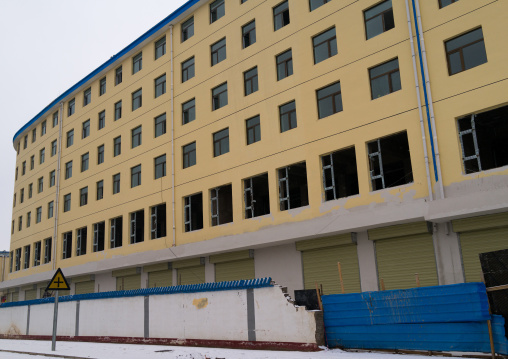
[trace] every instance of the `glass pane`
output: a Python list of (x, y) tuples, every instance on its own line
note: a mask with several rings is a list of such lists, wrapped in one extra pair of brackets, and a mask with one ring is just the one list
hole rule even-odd
[(327, 43), (323, 43), (323, 44), (314, 47), (314, 56), (315, 62), (316, 64), (328, 58), (328, 45)]
[(460, 54), (460, 52), (456, 52), (448, 56), (450, 69), (450, 75), (463, 71), (461, 63)]
[(329, 116), (333, 114), (333, 100), (331, 96), (319, 101), (319, 118), (323, 118)]
[(288, 115), (282, 115), (280, 120), (281, 124), (281, 132), (285, 132), (285, 131), (289, 130), (288, 123)]
[(338, 113), (339, 112), (343, 110), (342, 105), (342, 101), (341, 94), (337, 94), (339, 95), (335, 95), (334, 99), (335, 101), (335, 109)]
[(374, 80), (371, 80), (372, 98), (373, 99), (375, 99), (381, 97), (390, 93), (389, 88), (388, 80), (388, 76), (387, 75), (378, 78)]
[(483, 37), (482, 29), (480, 28), (470, 32), (453, 39), (446, 42), (446, 50), (449, 52), (466, 45), (472, 42), (482, 39)]
[(474, 44), (466, 47), (463, 50), (463, 55), (465, 66), (465, 70), (469, 69), (487, 62), (487, 58), (484, 44), (483, 40), (479, 42)]
[(400, 72), (398, 71), (391, 74), (392, 88), (393, 92), (397, 91), (401, 89), (400, 74)]
[(467, 134), (463, 136), (462, 137), (462, 143), (464, 151), (463, 152), (464, 157), (468, 157), (476, 155), (475, 154), (475, 150), (473, 138), (472, 134)]
[(398, 59), (394, 59), (394, 60), (388, 62), (380, 65), (371, 69), (370, 70), (370, 77), (373, 78), (393, 70), (398, 69)]
[(384, 2), (365, 11), (365, 19), (368, 19), (382, 12), (391, 8), (392, 7), (392, 3), (391, 0), (387, 0), (389, 1)]

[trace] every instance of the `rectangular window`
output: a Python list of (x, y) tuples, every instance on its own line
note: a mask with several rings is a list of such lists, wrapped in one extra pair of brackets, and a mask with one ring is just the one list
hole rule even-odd
[(159, 116), (154, 119), (155, 129), (155, 136), (156, 138), (166, 133), (166, 115), (165, 113)]
[(131, 188), (133, 188), (141, 185), (141, 165), (137, 165), (137, 166), (131, 168)]
[(26, 149), (27, 148), (28, 136), (29, 135), (25, 135), (24, 140), (24, 149)]
[(104, 128), (105, 126), (105, 110), (104, 110), (100, 112), (98, 116), (98, 130), (100, 130)]
[(181, 28), (181, 42), (183, 42), (187, 40), (193, 36), (194, 34), (194, 18), (192, 17), (182, 23)]
[(216, 21), (225, 15), (225, 5), (224, 0), (214, 0), (210, 5), (210, 23), (212, 23)]
[(325, 201), (333, 200), (359, 194), (359, 190), (356, 158), (355, 147), (344, 149), (321, 157), (323, 181), (323, 185), (325, 196)]
[(72, 177), (72, 161), (70, 161), (65, 164), (65, 179), (68, 179)]
[(115, 73), (115, 86), (120, 84), (121, 82), (122, 84), (122, 66), (116, 68)]
[(32, 131), (32, 142), (33, 144), (36, 140), (36, 137), (37, 131), (35, 127)]
[(88, 201), (88, 187), (83, 187), (85, 188), (80, 189), (80, 206), (84, 206), (87, 205)]
[(260, 123), (260, 116), (258, 115), (256, 116), (246, 120), (246, 131), (247, 145), (248, 145), (252, 144), (261, 140)]
[(386, 95), (401, 89), (400, 75), (399, 68), (398, 59), (395, 59), (370, 69), (369, 70), (370, 79), (371, 87), (371, 92), (372, 100)]
[(224, 38), (220, 40), (212, 45), (211, 46), (211, 66), (213, 66), (217, 64), (226, 59), (226, 39), (224, 36)]
[(41, 262), (41, 251), (42, 247), (41, 245), (41, 241), (39, 241), (34, 243), (34, 259), (33, 266), (39, 266)]
[(221, 108), (227, 105), (229, 103), (228, 102), (227, 82), (223, 84), (216, 87), (216, 88), (212, 89), (212, 110), (216, 110)]
[(244, 196), (245, 214), (245, 218), (252, 218), (268, 214), (270, 214), (270, 205), (269, 190), (268, 175), (267, 173), (244, 180)]
[(102, 251), (105, 249), (105, 221), (93, 224), (93, 252), (97, 252)]
[(37, 209), (36, 207), (36, 223), (40, 223), (42, 219), (42, 207), (38, 207)]
[(51, 252), (52, 242), (52, 238), (48, 238), (44, 240), (44, 264), (46, 264), (50, 262), (51, 260)]
[(210, 190), (211, 220), (211, 225), (214, 226), (232, 222), (233, 220), (232, 197), (232, 187), (231, 184), (219, 187)]
[(55, 156), (57, 153), (57, 140), (55, 140), (51, 142), (51, 157)]
[(84, 91), (83, 103), (83, 107), (88, 105), (91, 101), (91, 88), (89, 88)]
[(13, 267), (14, 257), (14, 253), (12, 250), (10, 253), (9, 270), (9, 272), (12, 273)]
[(413, 176), (407, 135), (406, 131), (398, 134), (392, 135), (375, 140), (367, 144), (369, 160), (371, 182), (373, 191), (381, 189), (393, 187), (413, 182)]
[(277, 71), (277, 80), (279, 81), (283, 79), (292, 75), (293, 71), (292, 50), (290, 49), (276, 57)]
[(31, 182), (29, 185), (29, 189), (28, 198), (32, 198), (32, 193), (33, 185)]
[(155, 179), (161, 178), (166, 176), (166, 156), (165, 154), (163, 155), (158, 157), (154, 159), (155, 177)]
[(166, 93), (166, 74), (163, 75), (155, 79), (155, 98), (156, 98)]
[(142, 69), (142, 53), (139, 53), (133, 57), (132, 64), (133, 62), (133, 69), (132, 73), (134, 74), (138, 72)]
[(31, 212), (28, 212), (27, 215), (26, 222), (26, 226), (28, 229), (31, 225)]
[(15, 269), (15, 271), (19, 271), (21, 268), (21, 248), (17, 248), (16, 251)]
[(69, 117), (74, 114), (75, 110), (75, 99), (73, 99), (68, 102), (68, 117)]
[(289, 24), (290, 22), (289, 8), (288, 1), (286, 0), (281, 3), (277, 6), (273, 8), (274, 24), (274, 31), (276, 31), (281, 28)]
[(317, 97), (319, 119), (324, 118), (339, 112), (343, 110), (342, 104), (341, 89), (340, 82), (337, 82), (316, 91)]
[(144, 210), (139, 210), (141, 211), (134, 212), (130, 214), (130, 242), (131, 244), (143, 242), (144, 240)]
[(155, 60), (156, 60), (162, 56), (165, 55), (166, 51), (166, 36), (163, 36), (163, 37), (155, 42)]
[(447, 57), (449, 74), (452, 75), (473, 68), (482, 64), (487, 63), (487, 58), (483, 35), (482, 28), (479, 28), (445, 42), (446, 52)]
[(47, 128), (47, 124), (46, 120), (42, 122), (41, 125), (41, 136), (45, 135), (46, 133)]
[(103, 199), (104, 191), (104, 189), (103, 180), (96, 182), (96, 200), (100, 200)]
[(30, 245), (28, 245), (24, 247), (24, 269), (28, 269), (29, 268), (30, 260)]
[(22, 175), (25, 175), (26, 171), (26, 161), (23, 161), (22, 166)]
[(279, 200), (280, 210), (283, 211), (308, 205), (309, 204), (308, 197), (308, 190), (306, 168), (306, 162), (301, 162), (303, 163), (294, 164), (290, 166), (279, 169), (278, 168), (279, 191)]
[(20, 191), (20, 203), (23, 203), (24, 201), (24, 191), (23, 187)]
[(73, 129), (67, 132), (66, 145), (67, 148), (73, 145), (74, 134), (74, 130)]
[(58, 125), (58, 119), (59, 115), (58, 111), (53, 114), (53, 119), (52, 126), (53, 128)]
[(89, 169), (89, 153), (88, 153), (81, 155), (81, 172), (83, 172)]
[(67, 212), (71, 210), (71, 193), (64, 195), (64, 212)]
[(49, 183), (49, 187), (53, 187), (55, 184), (55, 180), (56, 176), (55, 171), (54, 169), (53, 171), (51, 171), (49, 175), (50, 179)]
[(87, 227), (82, 227), (84, 228), (80, 228), (77, 230), (76, 251), (76, 256), (86, 255), (87, 243)]
[(20, 216), (19, 215), (18, 222), (18, 231), (21, 231), (22, 229), (22, 218), (24, 217)]
[(45, 160), (45, 148), (44, 148), (40, 150), (40, 154), (39, 159), (40, 164), (43, 164)]
[(508, 106), (504, 106), (490, 111), (469, 115), (458, 120), (458, 129), (462, 152), (462, 158), (464, 169), (464, 173), (469, 174), (501, 167), (508, 165), (508, 152), (506, 148), (506, 144), (508, 140)]
[(120, 173), (113, 175), (113, 194), (116, 194), (120, 192)]
[(117, 101), (119, 102), (115, 103), (115, 113), (114, 120), (116, 121), (122, 117), (122, 101)]
[(121, 154), (121, 136), (119, 136), (114, 139), (114, 157), (115, 157)]
[(140, 89), (132, 93), (132, 111), (133, 111), (141, 107), (142, 105), (142, 89)]
[(182, 104), (182, 124), (184, 125), (195, 120), (196, 116), (195, 104), (195, 100), (194, 98)]
[(53, 218), (54, 206), (54, 202), (52, 201), (48, 203), (48, 219)]
[(392, 0), (387, 0), (364, 11), (364, 18), (365, 22), (366, 36), (367, 40), (394, 28), (394, 19), (392, 5)]
[(288, 103), (280, 106), (279, 105), (280, 123), (280, 132), (282, 133), (289, 130), (293, 129), (297, 127), (297, 118), (295, 100)]
[(33, 170), (34, 168), (35, 161), (35, 157), (33, 154), (30, 158), (30, 170)]
[(62, 253), (62, 259), (64, 259), (71, 258), (72, 254), (72, 231), (70, 231), (63, 234), (63, 240), (62, 244), (63, 248)]
[(121, 216), (110, 220), (110, 248), (117, 248), (122, 246), (122, 234), (123, 220)]
[(229, 128), (227, 128), (213, 134), (214, 153), (214, 157), (216, 157), (224, 154), (229, 152)]
[(42, 177), (41, 176), (38, 180), (38, 193), (44, 192), (43, 191), (43, 184), (44, 180), (43, 182), (44, 178)]
[(248, 47), (256, 42), (256, 31), (255, 20), (254, 20), (242, 27), (242, 42), (243, 48), (247, 48)]
[(82, 127), (82, 140), (90, 135), (90, 120), (86, 120), (88, 121), (83, 122)]
[(192, 78), (195, 76), (195, 64), (194, 57), (191, 57), (191, 58), (183, 62), (182, 62), (181, 66), (182, 70), (182, 83), (183, 83)]
[(140, 146), (142, 143), (142, 126), (139, 126), (131, 130), (131, 148), (134, 148)]
[(104, 145), (100, 145), (102, 146), (98, 146), (98, 155), (97, 162), (98, 164), (102, 164), (104, 161)]
[(101, 96), (106, 93), (106, 77), (105, 77), (101, 79), (100, 78), (99, 89), (99, 96)]
[(196, 142), (194, 142), (189, 144), (182, 147), (183, 159), (183, 167), (184, 169), (188, 167), (192, 166), (196, 164)]
[(460, 1), (458, 0), (439, 0), (439, 7), (442, 8), (452, 4), (453, 3)]
[(245, 72), (244, 73), (244, 88), (245, 96), (247, 96), (252, 93), (258, 91), (258, 72), (257, 67), (255, 67)]
[(319, 63), (333, 56), (337, 55), (337, 47), (336, 30), (334, 26), (333, 28), (326, 31), (312, 38), (313, 43), (314, 63), (315, 64)]
[(151, 224), (150, 226), (151, 234), (151, 239), (156, 239), (161, 238), (166, 236), (166, 204), (164, 203), (150, 208)]
[(203, 228), (203, 214), (202, 193), (198, 193), (190, 196), (184, 197), (184, 224), (185, 232), (188, 232), (201, 229)]
[(310, 6), (310, 11), (312, 11), (327, 3), (331, 1), (332, 0), (310, 0), (309, 4)]

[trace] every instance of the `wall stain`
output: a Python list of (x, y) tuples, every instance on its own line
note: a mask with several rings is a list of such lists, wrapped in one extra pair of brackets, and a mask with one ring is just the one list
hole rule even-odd
[(192, 304), (198, 309), (202, 309), (207, 307), (208, 305), (208, 298), (203, 298), (199, 299), (194, 299)]

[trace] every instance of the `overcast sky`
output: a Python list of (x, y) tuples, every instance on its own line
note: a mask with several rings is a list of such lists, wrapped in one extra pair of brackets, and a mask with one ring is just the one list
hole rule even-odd
[(13, 147), (12, 138), (19, 129), (56, 98), (187, 1), (185, 0), (88, 0), (84, 1), (72, 0), (0, 0), (0, 120), (2, 125), (0, 133), (0, 157), (2, 173), (0, 181), (0, 251), (10, 249), (10, 236), (16, 153)]

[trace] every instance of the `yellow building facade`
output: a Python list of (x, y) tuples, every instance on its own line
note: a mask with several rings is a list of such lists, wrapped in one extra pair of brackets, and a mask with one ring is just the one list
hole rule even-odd
[(500, 1), (474, 0), (377, 1), (301, 0), (225, 0), (205, 1), (191, 0), (54, 101), (17, 132), (12, 143), (17, 153), (8, 280), (0, 284), (0, 291), (19, 294), (18, 300), (39, 298), (55, 270), (60, 267), (71, 282), (71, 294), (254, 278), (269, 276), (292, 291), (323, 285), (324, 294), (340, 292), (339, 261), (346, 293), (482, 280), (478, 253), (508, 248), (508, 152), (507, 51), (502, 41), (508, 34), (505, 19), (508, 5)]

